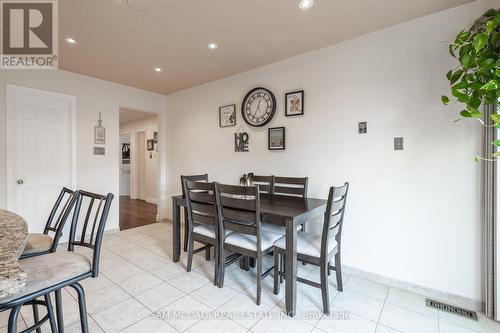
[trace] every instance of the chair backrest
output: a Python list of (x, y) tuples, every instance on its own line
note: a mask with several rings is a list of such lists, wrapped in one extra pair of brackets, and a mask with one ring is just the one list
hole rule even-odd
[(249, 173), (248, 176), (250, 178), (253, 185), (258, 185), (259, 187), (259, 192), (262, 193), (266, 193), (271, 194), (273, 190), (274, 186), (274, 176), (262, 176), (256, 175), (253, 173)]
[(186, 204), (188, 219), (189, 230), (192, 231), (195, 226), (202, 225), (214, 225), (216, 230), (216, 236), (218, 233), (218, 210), (216, 204), (215, 190), (214, 183), (204, 182), (200, 182), (184, 179), (183, 187), (183, 191), (186, 195)]
[(95, 278), (98, 274), (99, 266), (100, 251), (105, 228), (109, 212), (114, 196), (110, 193), (103, 195), (93, 193), (79, 190), (75, 194), (77, 197), (70, 231), (70, 235), (68, 243), (68, 251), (74, 251), (74, 246), (79, 246), (89, 248), (93, 250), (92, 261), (92, 274)]
[(217, 203), (219, 210), (219, 217), (221, 230), (229, 230), (245, 234), (257, 236), (257, 249), (261, 249), (261, 240), (260, 236), (261, 230), (260, 203), (259, 186), (253, 186), (249, 187), (243, 186), (236, 186), (215, 183)]
[(277, 195), (281, 195), (299, 197), (303, 198), (307, 197), (308, 182), (308, 177), (301, 178), (291, 177), (274, 177), (274, 181), (273, 194)]
[(184, 199), (186, 196), (185, 190), (184, 187), (184, 180), (188, 180), (198, 182), (208, 182), (208, 174), (201, 174), (199, 175), (190, 175), (184, 176), (186, 175), (181, 175), (181, 179), (182, 195)]
[(47, 220), (45, 228), (43, 233), (48, 235), (50, 231), (54, 233), (53, 242), (53, 247), (57, 245), (59, 239), (62, 235), (63, 228), (70, 214), (75, 203), (75, 199), (74, 194), (75, 192), (65, 187), (63, 187), (57, 198), (55, 203), (51, 211)]
[(325, 212), (321, 248), (321, 254), (326, 256), (328, 253), (328, 246), (331, 241), (335, 240), (340, 250), (343, 220), (349, 187), (349, 183), (347, 181), (342, 187), (331, 187), (329, 193), (327, 207)]

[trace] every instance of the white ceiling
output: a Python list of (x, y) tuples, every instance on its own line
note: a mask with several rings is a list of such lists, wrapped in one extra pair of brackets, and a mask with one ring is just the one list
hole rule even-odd
[(125, 108), (121, 107), (123, 108), (120, 108), (119, 119), (120, 124), (126, 123), (146, 118), (153, 116), (156, 116), (156, 114)]
[[(312, 8), (304, 11), (297, 8), (298, 0), (59, 0), (60, 50), (60, 68), (82, 74), (166, 94), (225, 77), (349, 39), (412, 19), (473, 1), (472, 0), (316, 0)], [(67, 36), (77, 39), (77, 44), (69, 45), (63, 41)], [(215, 50), (208, 50), (208, 42), (216, 42), (220, 47)], [(154, 71), (155, 66), (164, 70), (160, 74)]]

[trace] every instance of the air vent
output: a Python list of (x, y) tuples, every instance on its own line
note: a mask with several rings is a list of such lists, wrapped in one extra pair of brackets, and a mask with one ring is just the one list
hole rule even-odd
[(430, 299), (426, 299), (426, 306), (429, 307), (434, 308), (438, 310), (450, 313), (476, 321), (478, 320), (476, 312), (465, 309), (455, 306), (444, 303)]

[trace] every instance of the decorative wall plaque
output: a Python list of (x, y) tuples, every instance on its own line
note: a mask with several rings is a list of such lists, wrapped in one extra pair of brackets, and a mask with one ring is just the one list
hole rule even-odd
[(234, 136), (235, 152), (249, 152), (248, 146), (249, 142), (249, 137), (248, 133), (244, 132), (240, 132), (242, 133), (235, 133)]
[(105, 143), (105, 127), (102, 126), (102, 123), (101, 114), (99, 111), (99, 114), (98, 125), (94, 127), (94, 143), (96, 144), (100, 144), (104, 145)]

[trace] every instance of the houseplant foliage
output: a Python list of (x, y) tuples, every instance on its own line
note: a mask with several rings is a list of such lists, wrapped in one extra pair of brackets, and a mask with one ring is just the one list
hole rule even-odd
[[(470, 29), (459, 32), (454, 41), (449, 47), (449, 52), (452, 57), (458, 60), (458, 66), (448, 72), (446, 76), (450, 83), (451, 97), (445, 95), (440, 98), (445, 105), (450, 104), (450, 98), (465, 106), (460, 113), (462, 118), (474, 118), (487, 127), (489, 122), (482, 121), (483, 114), (480, 110), (481, 105), (498, 103), (500, 96), (500, 9), (490, 9), (479, 18)], [(500, 114), (491, 114), (491, 124), (500, 129)], [(493, 144), (500, 147), (500, 140), (496, 140)], [(500, 153), (494, 153), (495, 157), (500, 157)]]

